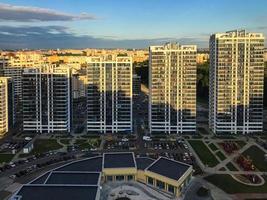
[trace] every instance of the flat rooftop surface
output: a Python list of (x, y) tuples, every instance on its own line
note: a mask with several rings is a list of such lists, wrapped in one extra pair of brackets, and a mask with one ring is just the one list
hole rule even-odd
[(179, 180), (179, 179), (190, 167), (189, 165), (179, 162), (165, 158), (162, 157), (157, 160), (150, 166), (145, 170), (147, 170), (158, 174), (169, 178), (175, 180)]
[(102, 157), (98, 157), (94, 158), (90, 158), (86, 160), (74, 162), (66, 165), (55, 170), (56, 171), (79, 171), (96, 172), (101, 172), (102, 170)]
[(43, 186), (37, 185), (39, 186), (31, 185), (26, 185), (21, 188), (17, 195), (21, 195), (22, 196), (21, 200), (73, 200), (95, 200), (96, 198), (97, 190), (97, 186)]
[(31, 182), (33, 183), (29, 183), (32, 184), (44, 184), (44, 183), (49, 175), (51, 173), (49, 172), (46, 173), (35, 180)]
[(62, 184), (81, 185), (97, 185), (100, 175), (99, 173), (83, 173), (75, 172), (71, 173), (67, 172), (52, 172), (45, 184)]
[(133, 153), (105, 153), (104, 156), (104, 168), (135, 168), (135, 159)]
[(155, 160), (151, 158), (143, 157), (139, 158), (136, 158), (136, 161), (137, 169), (139, 169), (143, 170), (153, 163)]

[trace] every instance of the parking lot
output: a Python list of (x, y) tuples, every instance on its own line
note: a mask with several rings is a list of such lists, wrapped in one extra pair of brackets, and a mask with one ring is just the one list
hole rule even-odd
[(23, 148), (23, 145), (24, 147), (26, 143), (28, 143), (27, 141), (23, 140), (14, 140), (10, 141), (7, 141), (0, 146), (0, 149), (1, 153), (12, 153), (13, 150), (17, 151), (16, 152)]
[(136, 142), (134, 141), (125, 141), (119, 140), (121, 141), (106, 141), (105, 146), (104, 144), (104, 149), (107, 150), (135, 150), (136, 148)]

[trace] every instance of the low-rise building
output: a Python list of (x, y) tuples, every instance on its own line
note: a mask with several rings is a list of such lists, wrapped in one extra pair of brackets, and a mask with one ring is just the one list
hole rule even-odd
[(24, 154), (28, 154), (29, 153), (33, 150), (34, 146), (32, 141), (28, 142), (23, 148), (23, 152)]
[[(193, 170), (192, 166), (166, 158), (161, 157), (156, 160), (146, 157), (135, 158), (134, 152), (121, 152), (111, 153), (104, 153), (103, 156), (98, 156), (72, 162), (52, 170), (40, 176), (29, 183), (22, 186), (11, 198), (11, 200), (25, 199), (28, 200), (37, 200), (58, 199), (71, 200), (75, 199), (84, 200), (99, 200), (103, 192), (103, 196), (106, 197), (112, 195), (112, 199), (119, 198), (114, 194), (108, 194), (107, 191), (101, 191), (106, 183), (115, 182), (125, 184), (133, 185), (135, 181), (143, 183), (143, 187), (155, 188), (155, 192), (165, 193), (173, 198), (179, 197), (186, 187), (191, 179)], [(127, 197), (127, 193), (123, 193), (123, 197)]]

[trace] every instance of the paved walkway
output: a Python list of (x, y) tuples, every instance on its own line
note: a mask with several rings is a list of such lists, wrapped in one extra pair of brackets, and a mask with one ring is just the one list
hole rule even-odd
[[(100, 199), (103, 200), (113, 200), (118, 198), (119, 197), (128, 197), (133, 200), (141, 200), (139, 199), (146, 200), (171, 200), (178, 199), (172, 196), (165, 194), (167, 193), (160, 192), (148, 186), (138, 182), (113, 182), (111, 183), (106, 183), (102, 186)], [(128, 195), (131, 193), (133, 195)]]
[[(199, 158), (197, 154), (188, 142), (186, 141), (191, 151), (194, 155), (198, 163), (202, 170), (208, 174), (228, 174), (232, 175), (237, 174), (249, 174), (266, 175), (267, 173), (267, 172), (249, 171), (244, 171), (240, 169), (240, 168), (235, 162), (232, 162), (236, 157), (243, 153), (245, 151), (252, 146), (256, 146), (267, 154), (267, 151), (262, 147), (253, 141), (248, 141), (246, 145), (245, 145), (240, 149), (234, 152), (230, 155), (227, 155), (221, 148), (217, 143), (222, 141), (222, 139), (214, 139), (211, 138), (207, 139), (203, 139), (203, 142), (210, 151), (220, 162), (219, 164), (213, 167), (211, 167), (205, 166)], [(226, 158), (222, 162), (215, 153), (219, 150), (214, 151), (204, 142), (207, 140), (211, 143), (212, 143), (224, 154)], [(230, 162), (238, 169), (238, 171), (231, 171), (225, 166)], [(221, 167), (222, 169), (224, 166), (225, 170), (224, 171), (220, 171)], [(195, 139), (198, 140), (200, 139)]]
[[(231, 200), (232, 198), (232, 197), (219, 188), (210, 183), (204, 179), (203, 178), (195, 177), (194, 177), (188, 187), (183, 196), (184, 196), (184, 200), (224, 200)], [(207, 188), (210, 192), (210, 196), (208, 197), (202, 198), (197, 196), (196, 194), (198, 190), (201, 187)]]

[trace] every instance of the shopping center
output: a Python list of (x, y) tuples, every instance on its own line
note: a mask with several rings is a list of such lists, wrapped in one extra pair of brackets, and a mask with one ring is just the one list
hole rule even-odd
[[(107, 184), (113, 182), (127, 182), (132, 183), (137, 182), (142, 185), (158, 192), (162, 192), (174, 197), (179, 197), (189, 183), (192, 176), (193, 170), (192, 166), (173, 160), (163, 157), (159, 157), (156, 161), (148, 157), (135, 157), (134, 153), (130, 152), (118, 152), (116, 153), (104, 153), (103, 156), (98, 156), (72, 162), (59, 167), (48, 172), (38, 177), (29, 183), (22, 186), (11, 198), (11, 200), (55, 200), (59, 199), (70, 200), (76, 199), (83, 200), (99, 200), (101, 197), (102, 188)], [(111, 193), (110, 196), (114, 199), (121, 197), (123, 193), (119, 192), (118, 194)], [(132, 192), (128, 191), (122, 196), (131, 199)]]

